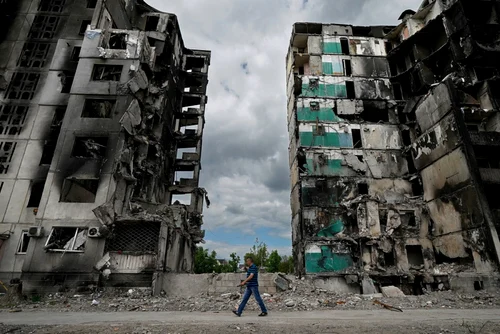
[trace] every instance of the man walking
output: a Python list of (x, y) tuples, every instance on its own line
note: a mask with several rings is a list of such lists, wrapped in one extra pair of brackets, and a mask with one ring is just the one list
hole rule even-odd
[(233, 309), (233, 313), (238, 316), (242, 316), (241, 315), (251, 295), (253, 294), (255, 298), (261, 309), (259, 316), (267, 316), (267, 310), (265, 305), (260, 295), (258, 285), (258, 270), (257, 266), (253, 263), (253, 259), (249, 257), (245, 259), (245, 261), (248, 268), (246, 281), (241, 282), (239, 286), (244, 286), (246, 283), (246, 289), (241, 303), (237, 311)]

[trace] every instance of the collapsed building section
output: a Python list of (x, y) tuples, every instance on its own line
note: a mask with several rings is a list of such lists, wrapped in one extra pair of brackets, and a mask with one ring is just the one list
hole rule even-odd
[(421, 293), (425, 290), (458, 287), (483, 289), (494, 288), (500, 248), (497, 230), (499, 223), (495, 198), (497, 141), (495, 93), (496, 75), (500, 66), (495, 47), (499, 26), (495, 15), (488, 20), (484, 17), (496, 12), (497, 2), (484, 2), (478, 7), (471, 1), (437, 1), (425, 1), (417, 12), (405, 11), (401, 17), (402, 23), (396, 27), (360, 27), (306, 23), (295, 23), (287, 60), (288, 118), (290, 156), (293, 245), (297, 273), (347, 278), (347, 282), (359, 284), (366, 293), (374, 292), (372, 280), (381, 285), (398, 285), (407, 293)]
[[(25, 293), (62, 290), (77, 287), (84, 290), (90, 286), (153, 286), (154, 292), (159, 294), (165, 272), (192, 272), (195, 245), (203, 240), (202, 219), (203, 205), (208, 203), (207, 192), (199, 187), (200, 165), (210, 51), (187, 49), (184, 45), (176, 16), (158, 11), (141, 0), (113, 1), (42, 1), (23, 1), (13, 12), (26, 29), (9, 34), (1, 44), (17, 46), (2, 54), (1, 76), (7, 83), (0, 101), (1, 115), (0, 140), (0, 211), (3, 241), (0, 250), (0, 280), (21, 279)], [(33, 23), (25, 18), (34, 16)]]

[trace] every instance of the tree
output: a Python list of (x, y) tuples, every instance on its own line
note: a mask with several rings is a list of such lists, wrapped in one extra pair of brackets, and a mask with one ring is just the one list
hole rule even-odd
[(288, 256), (284, 255), (286, 256), (282, 256), (281, 261), (279, 265), (279, 272), (285, 273), (286, 274), (290, 274), (294, 273), (294, 263), (293, 258), (292, 256)]
[(277, 250), (273, 250), (270, 255), (267, 261), (266, 268), (267, 272), (274, 273), (279, 272), (280, 270), (280, 266), (282, 259)]
[(255, 243), (250, 250), (250, 252), (245, 254), (245, 261), (247, 257), (249, 257), (253, 258), (254, 263), (259, 267), (266, 265), (269, 254), (268, 252), (267, 245), (262, 242), (258, 243), (258, 238)]
[(240, 261), (240, 257), (235, 253), (234, 252), (230, 254), (230, 258), (231, 258), (229, 261), (230, 272), (237, 272), (238, 270), (239, 265)]
[(202, 247), (198, 247), (195, 255), (194, 268), (196, 274), (211, 273), (215, 272), (218, 268), (218, 263), (216, 259), (217, 254), (213, 250), (209, 255), (209, 250)]

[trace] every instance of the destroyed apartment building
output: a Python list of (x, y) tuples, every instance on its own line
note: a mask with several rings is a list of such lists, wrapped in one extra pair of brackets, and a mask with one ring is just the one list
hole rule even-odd
[(366, 293), (375, 292), (374, 281), (381, 286), (396, 285), (409, 295), (437, 289), (493, 290), (498, 284), (500, 209), (500, 60), (500, 1), (435, 0), (423, 2), (417, 11), (407, 10), (400, 17), (401, 23), (396, 27), (377, 26), (369, 27), (330, 24), (298, 23), (294, 25), (287, 61), (288, 122), (291, 179), (292, 235), (296, 269), (299, 274), (328, 277), (347, 289), (349, 283)]
[(151, 286), (156, 294), (162, 290), (164, 272), (192, 273), (195, 245), (203, 240), (202, 211), (208, 193), (198, 186), (210, 52), (185, 48), (176, 16), (158, 11), (141, 0), (9, 0), (0, 2), (0, 238), (0, 281), (21, 281), (24, 293), (60, 292), (75, 288), (84, 290), (90, 286)]

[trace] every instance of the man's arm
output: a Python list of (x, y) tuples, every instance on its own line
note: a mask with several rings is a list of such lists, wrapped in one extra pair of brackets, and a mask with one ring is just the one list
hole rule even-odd
[(254, 276), (253, 272), (252, 274), (249, 275), (248, 278), (241, 283), (240, 282), (240, 286), (242, 286), (248, 283)]

